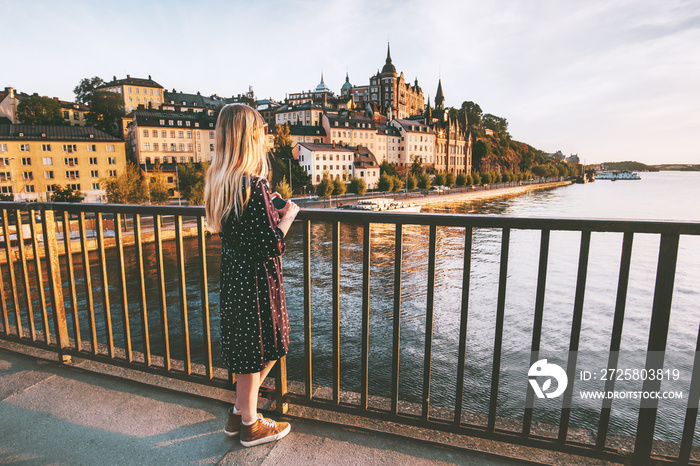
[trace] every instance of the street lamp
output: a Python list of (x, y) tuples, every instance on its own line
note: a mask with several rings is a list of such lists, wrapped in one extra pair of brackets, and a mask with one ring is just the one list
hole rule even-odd
[(176, 185), (178, 193), (178, 206), (181, 206), (181, 197), (179, 185), (179, 178), (178, 165), (176, 162), (175, 166), (176, 170)]

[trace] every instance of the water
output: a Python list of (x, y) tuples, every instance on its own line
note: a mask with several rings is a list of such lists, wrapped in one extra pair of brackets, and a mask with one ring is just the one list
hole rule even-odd
[[(476, 213), (522, 217), (551, 217), (700, 220), (695, 202), (700, 196), (700, 173), (643, 173), (641, 181), (605, 181), (532, 192), (517, 196), (471, 201), (459, 201), (423, 206), (426, 212)], [(527, 381), (540, 239), (538, 232), (515, 230), (511, 232), (501, 372), (497, 416), (522, 420)], [(501, 231), (477, 228), (474, 232), (467, 340), (464, 409), (480, 415), (488, 412), (494, 342)], [(460, 319), (464, 230), (438, 227), (437, 234), (431, 405), (454, 407)], [(405, 226), (404, 235), (401, 324), (400, 399), (417, 403), (421, 402), (426, 311), (428, 227)], [(595, 232), (592, 236), (578, 368), (595, 368), (605, 361), (612, 326), (622, 234)], [(370, 364), (369, 386), (371, 395), (390, 397), (393, 318), (394, 226), (373, 225), (371, 240)], [(580, 232), (551, 232), (541, 352), (565, 363), (572, 321)], [(362, 252), (362, 226), (342, 224), (340, 270), (341, 390), (360, 391)], [(665, 361), (682, 371), (684, 378), (672, 386), (685, 390), (686, 395), (700, 317), (698, 283), (700, 275), (700, 243), (697, 238), (682, 238), (675, 284), (668, 348), (675, 356)], [(312, 349), (315, 384), (332, 385), (332, 297), (331, 226), (313, 223), (311, 232), (312, 320)], [(646, 348), (659, 241), (657, 235), (635, 235), (629, 289), (621, 346), (642, 357)], [(291, 227), (283, 263), (292, 337), (288, 359), (289, 378), (295, 381), (304, 379), (302, 231), (299, 225)], [(170, 339), (174, 358), (184, 357), (175, 246), (172, 242), (164, 244), (165, 274)], [(203, 347), (198, 254), (185, 254), (186, 292), (193, 361), (203, 362)], [(145, 245), (145, 285), (149, 314), (149, 333), (154, 354), (163, 354), (154, 245)], [(133, 247), (125, 249), (125, 258), (132, 340), (135, 350), (143, 351), (138, 299), (140, 280)], [(219, 243), (215, 237), (208, 244), (207, 261), (214, 360), (219, 365), (218, 329)], [(679, 442), (686, 402), (662, 400), (655, 437)], [(613, 402), (611, 433), (635, 434), (638, 402)], [(571, 426), (596, 430), (601, 401), (573, 403)], [(109, 274), (114, 344), (124, 347), (118, 274)], [(81, 257), (74, 255), (82, 338), (89, 336)], [(557, 425), (560, 404), (537, 404), (533, 420)], [(102, 296), (97, 285), (94, 297), (100, 343), (106, 342)], [(101, 284), (95, 253), (90, 258), (93, 284)], [(109, 267), (116, 267), (116, 251), (106, 251)], [(196, 239), (186, 239), (185, 251), (197, 251)]]

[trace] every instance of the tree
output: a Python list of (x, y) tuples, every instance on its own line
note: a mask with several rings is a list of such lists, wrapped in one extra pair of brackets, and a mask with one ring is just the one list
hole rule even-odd
[(17, 107), (17, 118), (22, 124), (33, 125), (64, 125), (65, 121), (62, 116), (60, 104), (57, 100), (47, 97), (33, 95), (20, 101)]
[(431, 186), (431, 182), (430, 178), (428, 174), (424, 173), (425, 174), (422, 174), (418, 180), (418, 187), (423, 190), (429, 190)]
[(392, 178), (386, 174), (382, 174), (379, 180), (377, 185), (377, 189), (381, 192), (387, 192), (392, 190), (393, 184)]
[(348, 187), (348, 191), (355, 194), (359, 199), (359, 196), (363, 196), (367, 190), (367, 186), (365, 180), (362, 178), (356, 177), (351, 179)]
[(284, 199), (288, 199), (292, 196), (292, 192), (286, 179), (286, 177), (283, 177), (282, 182), (278, 183), (275, 190)]
[(345, 181), (339, 178), (336, 178), (333, 182), (333, 193), (332, 193), (336, 198), (336, 202), (337, 204), (337, 199), (338, 197), (344, 195), (347, 190), (347, 185)]
[(467, 185), (467, 179), (465, 174), (463, 173), (461, 173), (457, 175), (456, 180), (456, 185), (460, 187)]
[(450, 171), (445, 174), (445, 186), (450, 187), (454, 186), (455, 184), (455, 173)]
[(472, 175), (473, 180), (473, 184), (479, 186), (482, 182), (481, 178), (478, 172), (474, 172)]
[(412, 163), (411, 168), (411, 172), (414, 176), (418, 177), (424, 173), (424, 171), (422, 165), (422, 159), (418, 156), (411, 156)]
[(272, 151), (272, 180), (273, 185), (279, 184), (283, 177), (291, 175), (288, 179), (290, 183), (290, 187), (298, 192), (303, 194), (306, 186), (311, 184), (311, 177), (293, 156), (293, 142), (290, 135), (290, 129), (288, 125), (277, 125), (275, 130), (274, 145)]
[(491, 155), (491, 146), (485, 141), (480, 139), (473, 145), (472, 154), (472, 162), (474, 170), (479, 171), (482, 167), (482, 161)]
[(121, 95), (113, 92), (103, 91), (95, 91), (90, 94), (90, 100), (86, 103), (90, 106), (90, 111), (86, 116), (86, 124), (93, 126), (116, 137), (122, 138), (122, 127), (121, 129), (122, 118), (125, 114)]
[(391, 177), (392, 183), (392, 187), (391, 191), (395, 193), (400, 191), (404, 187), (404, 183), (400, 176), (393, 176)]
[(408, 174), (406, 181), (406, 186), (407, 190), (411, 190), (415, 189), (417, 185), (417, 181), (416, 177), (412, 174)]
[(390, 176), (398, 176), (397, 166), (396, 163), (390, 163), (385, 160), (381, 163), (380, 168), (380, 176), (384, 174), (386, 174)]
[(108, 203), (125, 204), (144, 204), (148, 199), (148, 193), (146, 184), (142, 178), (136, 166), (132, 162), (127, 162), (126, 169), (116, 177), (105, 178), (100, 181), (101, 186), (106, 190)]
[(465, 179), (465, 183), (467, 186), (471, 186), (475, 184), (472, 174), (466, 174)]
[(477, 132), (481, 131), (482, 125), (482, 118), (483, 112), (479, 105), (471, 101), (465, 101), (462, 105), (462, 110), (466, 119), (467, 127), (471, 131)]
[(64, 202), (77, 203), (83, 201), (83, 196), (82, 192), (78, 190), (74, 190), (68, 185), (62, 187), (59, 185), (54, 185), (54, 190), (49, 201), (54, 202)]
[(507, 134), (508, 124), (506, 119), (492, 114), (484, 114), (483, 117), (483, 126), (488, 129), (490, 129), (496, 134), (505, 136)]
[(436, 186), (441, 186), (445, 185), (445, 177), (443, 173), (436, 173), (433, 179), (432, 184)]
[(211, 162), (206, 161), (196, 165), (191, 162), (177, 165), (177, 173), (180, 196), (188, 200), (189, 205), (203, 205), (203, 199), (206, 173)]
[(333, 192), (334, 188), (334, 183), (329, 177), (328, 173), (324, 173), (324, 175), (322, 179), (316, 187), (316, 195), (323, 199), (330, 198)]
[(168, 203), (170, 199), (169, 190), (160, 163), (156, 163), (156, 164), (152, 171), (147, 174), (148, 178), (148, 184), (147, 184), (150, 203), (153, 204), (163, 205)]
[(96, 76), (92, 78), (85, 78), (81, 80), (79, 84), (75, 87), (73, 92), (75, 93), (76, 97), (75, 101), (78, 103), (87, 105), (92, 99), (92, 95), (97, 87), (105, 83), (100, 77)]

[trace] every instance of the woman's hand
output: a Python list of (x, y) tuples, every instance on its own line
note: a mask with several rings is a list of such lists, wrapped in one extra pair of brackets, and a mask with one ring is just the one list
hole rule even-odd
[(282, 232), (285, 237), (288, 231), (299, 211), (299, 207), (295, 203), (291, 201), (287, 201), (286, 206), (282, 209), (278, 211), (281, 218), (277, 226)]

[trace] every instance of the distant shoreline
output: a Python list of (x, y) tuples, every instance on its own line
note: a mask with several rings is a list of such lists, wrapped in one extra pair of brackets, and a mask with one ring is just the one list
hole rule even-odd
[(425, 196), (421, 198), (410, 198), (410, 202), (421, 205), (441, 202), (490, 198), (523, 194), (529, 191), (545, 189), (569, 185), (573, 183), (572, 181), (560, 181), (547, 183), (517, 186), (489, 189), (437, 195), (429, 196)]

